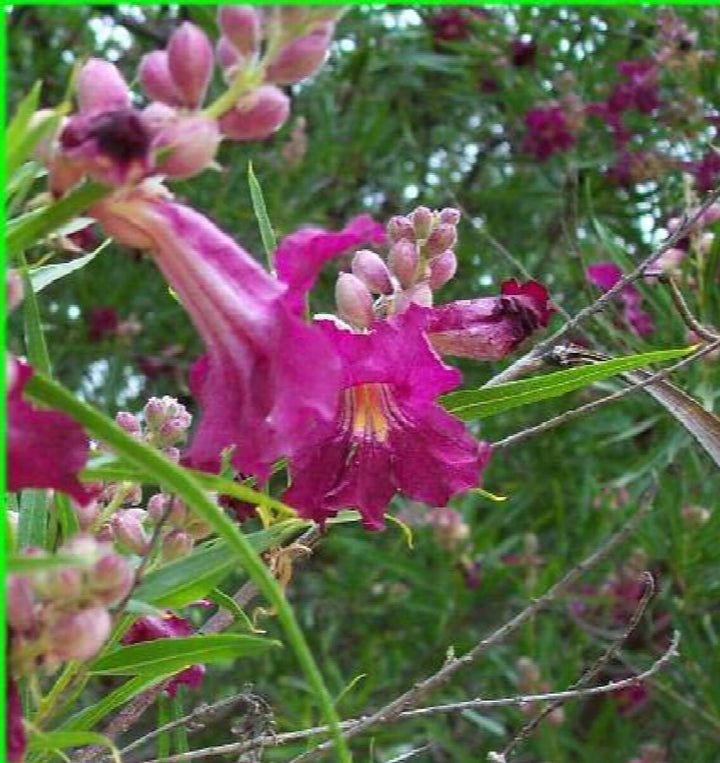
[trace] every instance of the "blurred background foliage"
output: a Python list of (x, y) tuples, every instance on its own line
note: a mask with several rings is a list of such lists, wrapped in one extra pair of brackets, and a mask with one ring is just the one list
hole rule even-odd
[[(217, 170), (172, 186), (175, 193), (214, 219), (259, 258), (262, 250), (247, 186), (247, 162), (252, 161), (279, 236), (310, 222), (337, 229), (362, 211), (383, 220), (419, 205), (462, 207), (458, 277), (441, 292), (441, 301), (496, 294), (502, 279), (530, 275), (548, 286), (557, 305), (572, 314), (599, 293), (583, 276), (588, 263), (610, 259), (627, 270), (667, 234), (667, 221), (698, 202), (720, 174), (711, 149), (718, 128), (720, 9), (711, 7), (489, 7), (484, 9), (365, 5), (351, 8), (341, 21), (327, 65), (315, 77), (291, 88), (293, 116), (277, 135), (263, 143), (223, 145)], [(655, 573), (659, 591), (640, 629), (603, 678), (618, 678), (658, 657), (672, 627), (683, 631), (682, 658), (636, 693), (571, 703), (529, 740), (519, 758), (526, 761), (608, 763), (637, 760), (717, 762), (720, 745), (720, 481), (711, 462), (650, 399), (638, 393), (611, 407), (496, 454), (486, 472), (485, 488), (508, 499), (497, 504), (475, 495), (456, 502), (469, 535), (450, 538), (399, 500), (394, 510), (415, 526), (413, 549), (392, 523), (382, 535), (347, 526), (333, 527), (310, 560), (298, 562), (289, 593), (345, 718), (376, 708), (440, 665), (450, 645), (459, 654), (542, 591), (636, 508), (638, 496), (654, 473), (660, 485), (653, 515), (616, 558), (589, 576), (584, 586), (452, 682), (433, 702), (508, 695), (523, 688), (523, 677), (559, 690), (574, 681), (627, 619), (635, 595), (625, 584), (642, 568)], [(108, 412), (139, 411), (149, 395), (171, 394), (189, 403), (186, 369), (202, 348), (186, 316), (149, 260), (140, 254), (109, 247), (82, 271), (47, 288), (41, 304), (54, 371), (62, 381)], [(163, 44), (180, 19), (190, 19), (217, 37), (213, 7), (86, 6), (16, 6), (7, 13), (9, 111), (36, 80), (42, 80), (44, 106), (60, 101), (74, 63), (90, 54), (109, 58), (132, 82), (140, 55)], [(354, 742), (358, 761), (388, 761), (413, 747), (429, 746), (415, 761), (474, 763), (505, 744), (526, 716), (511, 709), (400, 722)], [(200, 692), (184, 695), (187, 703), (207, 702), (249, 686), (272, 706), (279, 730), (301, 728), (318, 722), (309, 691), (287, 652), (211, 670)], [(687, 333), (662, 286), (644, 283), (640, 288), (656, 329), (642, 338), (633, 334), (616, 307), (572, 338), (615, 354), (683, 345)], [(716, 244), (703, 253), (692, 243), (681, 274), (685, 294), (700, 320), (720, 325)], [(659, 61), (646, 103), (622, 110), (624, 137), (586, 106), (606, 103), (627, 79), (620, 62)], [(481, 423), (482, 438), (494, 441), (600, 393), (597, 388), (532, 408), (520, 408)], [(527, 140), (529, 109), (560, 107), (573, 143), (540, 159)], [(718, 364), (708, 360), (679, 374), (678, 383), (710, 407), (718, 392)], [(312, 297), (317, 311), (331, 310), (334, 279), (349, 259), (329, 265)], [(502, 364), (462, 363), (466, 385), (478, 385), (502, 368)], [(197, 734), (193, 746), (230, 741), (231, 723), (217, 723)], [(29, 254), (58, 261), (78, 256), (58, 248)], [(285, 748), (264, 752), (268, 761), (289, 759)], [(652, 758), (643, 744), (660, 744), (666, 757)], [(21, 353), (20, 331), (10, 332), (10, 348)], [(242, 580), (225, 581), (228, 593)]]

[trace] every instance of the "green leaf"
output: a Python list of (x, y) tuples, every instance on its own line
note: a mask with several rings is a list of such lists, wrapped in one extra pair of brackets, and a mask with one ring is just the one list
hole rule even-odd
[(70, 261), (62, 263), (43, 266), (30, 270), (29, 275), (30, 282), (32, 286), (32, 290), (36, 293), (41, 291), (54, 282), (66, 276), (83, 268), (87, 265), (102, 251), (112, 242), (108, 238), (93, 251), (85, 255)]
[(445, 408), (451, 413), (464, 420), (487, 417), (510, 409), (563, 395), (620, 373), (637, 369), (652, 363), (679, 358), (692, 352), (693, 348), (685, 348), (650, 352), (598, 362), (588, 366), (570, 368), (542, 376), (475, 390), (464, 390), (444, 396), (441, 401)]
[(252, 166), (252, 162), (248, 162), (248, 181), (253, 208), (258, 224), (269, 267), (273, 269), (273, 262), (272, 258), (277, 246), (276, 239), (270, 222), (265, 203), (263, 193)]
[(17, 167), (22, 163), (22, 159), (18, 161), (21, 151), (22, 138), (27, 135), (29, 122), (33, 114), (37, 111), (42, 84), (39, 80), (33, 86), (29, 93), (20, 102), (13, 118), (7, 128), (5, 135), (6, 167), (6, 175), (12, 174), (7, 168), (13, 164)]
[(48, 536), (48, 520), (47, 491), (41, 490), (29, 489), (22, 491), (20, 498), (20, 507), (18, 521), (17, 545), (21, 549), (31, 546), (41, 548), (45, 548)]
[(60, 122), (61, 117), (59, 113), (55, 113), (34, 126), (32, 129), (26, 131), (15, 145), (13, 152), (8, 156), (6, 164), (6, 172), (11, 178), (15, 173), (28, 158), (40, 141), (45, 137), (55, 132)]
[[(184, 606), (203, 597), (214, 588), (232, 571), (238, 567), (237, 559), (233, 555), (224, 541), (219, 541), (197, 548), (188, 556), (169, 563), (148, 574), (135, 592), (134, 598), (155, 606), (172, 608)], [(281, 545), (288, 539), (296, 536), (308, 523), (301, 520), (289, 520), (245, 537), (258, 554), (274, 546)]]
[(51, 233), (55, 231), (70, 220), (82, 214), (87, 208), (107, 194), (111, 190), (107, 186), (91, 181), (87, 181), (56, 202), (19, 218), (8, 227), (6, 234), (6, 251), (12, 254), (22, 251), (38, 243)]
[(12, 556), (8, 556), (6, 562), (8, 571), (13, 573), (24, 574), (28, 574), (58, 567), (81, 567), (85, 565), (86, 561), (78, 557), (68, 555), (56, 554), (52, 556), (42, 557)]
[(206, 595), (206, 598), (232, 614), (235, 622), (240, 624), (244, 629), (254, 633), (262, 633), (263, 631), (255, 628), (250, 619), (243, 609), (237, 604), (233, 598), (219, 589), (214, 589)]
[(21, 272), (24, 288), (24, 318), (25, 340), (28, 358), (32, 366), (38, 371), (51, 375), (51, 366), (48, 351), (43, 332), (38, 303), (29, 278), (24, 252), (20, 250), (18, 257), (21, 267)]
[(154, 676), (172, 674), (195, 664), (231, 660), (256, 654), (276, 646), (280, 646), (280, 642), (258, 636), (243, 634), (214, 634), (172, 638), (164, 638), (122, 647), (100, 658), (90, 666), (90, 673), (98, 675), (141, 675)]
[(121, 759), (117, 749), (110, 739), (101, 734), (85, 731), (56, 731), (44, 732), (36, 731), (31, 733), (27, 745), (28, 752), (42, 752), (47, 751), (51, 752), (69, 748), (96, 745), (107, 747), (110, 751), (114, 760), (119, 763)]

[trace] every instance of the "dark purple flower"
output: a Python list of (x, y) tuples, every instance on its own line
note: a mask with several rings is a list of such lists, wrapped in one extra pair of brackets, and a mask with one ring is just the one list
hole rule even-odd
[(691, 171), (695, 177), (698, 189), (703, 192), (715, 190), (720, 180), (720, 153), (716, 149), (710, 148), (700, 161), (692, 164)]
[(7, 487), (12, 492), (28, 488), (52, 488), (67, 493), (80, 504), (86, 504), (94, 495), (77, 480), (77, 474), (86, 464), (89, 447), (88, 439), (81, 426), (63, 413), (38, 408), (25, 401), (22, 396), (23, 388), (33, 373), (33, 368), (20, 361), (11, 358), (8, 367), (8, 381), (7, 411), (8, 417), (7, 452)]
[(549, 294), (545, 287), (533, 280), (522, 284), (512, 278), (501, 285), (501, 296), (457, 301), (430, 309), (427, 330), (430, 341), (435, 350), (442, 355), (472, 358), (478, 360), (497, 360), (504, 357), (541, 326), (546, 326), (554, 309), (549, 300)]
[[(149, 641), (161, 638), (174, 638), (194, 635), (195, 631), (189, 621), (169, 613), (163, 617), (155, 616), (145, 616), (138, 618), (128, 630), (122, 640), (123, 645), (127, 645)], [(202, 681), (205, 671), (204, 665), (191, 665), (175, 675), (170, 681), (164, 690), (170, 697), (174, 697), (179, 685), (186, 685), (192, 688), (198, 688)]]
[(511, 60), (514, 66), (518, 68), (534, 64), (537, 53), (537, 45), (535, 41), (531, 39), (524, 39), (520, 38), (512, 41), (511, 46)]
[(15, 681), (8, 675), (6, 679), (6, 699), (7, 703), (6, 712), (6, 723), (7, 757), (8, 763), (23, 763), (26, 744), (26, 736), (23, 724), (21, 700)]
[(456, 6), (439, 9), (432, 14), (429, 21), (434, 40), (439, 43), (461, 41), (469, 39), (473, 32), (473, 21), (489, 18), (489, 14), (487, 10), (481, 8)]
[(321, 269), (327, 262), (340, 254), (364, 243), (382, 244), (386, 238), (383, 227), (374, 221), (370, 215), (365, 214), (354, 218), (340, 231), (335, 232), (316, 227), (303, 228), (285, 237), (280, 243), (274, 255), (278, 278), (289, 286), (285, 300), (292, 310), (298, 314), (303, 313), (304, 297), (314, 284)]
[[(641, 337), (651, 334), (654, 330), (654, 325), (651, 316), (641, 308), (642, 297), (634, 285), (628, 284), (621, 290), (620, 297), (624, 306), (624, 316), (634, 333)], [(623, 276), (622, 270), (612, 262), (599, 262), (589, 266), (586, 271), (586, 278), (604, 291), (610, 290)]]
[(435, 401), (438, 396), (456, 387), (462, 379), (458, 370), (445, 366), (429, 345), (424, 333), (426, 314), (421, 308), (411, 307), (408, 311), (375, 324), (369, 333), (356, 333), (339, 328), (330, 321), (320, 322), (324, 332), (333, 343), (342, 361), (341, 395), (335, 419), (306, 438), (303, 447), (290, 461), (291, 485), (283, 498), (303, 517), (322, 523), (343, 508), (359, 509), (367, 529), (382, 529), (385, 508), (397, 492), (430, 505), (444, 506), (452, 496), (479, 485), (481, 471), (489, 457), (490, 446), (476, 442), (461, 422), (448, 414)]
[(89, 338), (93, 341), (100, 341), (115, 334), (120, 324), (119, 317), (116, 310), (111, 307), (101, 307), (91, 309), (88, 319), (88, 332)]
[(626, 79), (615, 84), (607, 100), (607, 106), (610, 111), (616, 113), (632, 109), (644, 114), (651, 114), (660, 107), (660, 102), (657, 78), (657, 66), (655, 62), (649, 59), (632, 61), (622, 61), (618, 63), (617, 70)]
[(559, 105), (529, 109), (525, 116), (527, 131), (523, 144), (524, 150), (536, 157), (540, 161), (544, 161), (554, 154), (568, 150), (575, 143), (575, 138), (570, 130), (567, 117)]
[(647, 687), (642, 681), (620, 689), (612, 693), (612, 697), (615, 701), (621, 714), (626, 715), (632, 715), (636, 713), (640, 710), (647, 704), (650, 695)]

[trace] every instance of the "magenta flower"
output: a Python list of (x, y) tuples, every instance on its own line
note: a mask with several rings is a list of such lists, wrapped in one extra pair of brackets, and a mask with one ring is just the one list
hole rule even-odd
[(67, 493), (80, 504), (86, 504), (93, 496), (77, 479), (78, 472), (84, 467), (87, 460), (89, 447), (88, 440), (81, 426), (61, 412), (39, 409), (25, 401), (22, 396), (23, 388), (33, 373), (33, 369), (20, 361), (11, 358), (8, 370), (8, 388), (7, 405), (8, 425), (7, 488), (12, 492), (28, 488), (52, 488)]
[(610, 112), (617, 113), (628, 110), (633, 109), (643, 114), (650, 114), (657, 110), (660, 106), (657, 78), (657, 67), (655, 62), (649, 59), (633, 61), (620, 61), (617, 66), (618, 71), (625, 79), (615, 85), (607, 101), (607, 106)]
[(511, 44), (511, 60), (513, 65), (518, 68), (534, 64), (537, 53), (537, 45), (535, 41), (524, 37), (513, 40)]
[(429, 22), (435, 41), (441, 43), (467, 40), (473, 34), (473, 22), (489, 18), (489, 13), (485, 9), (466, 6), (456, 6), (437, 9), (430, 18)]
[(290, 461), (291, 485), (283, 498), (302, 516), (322, 523), (342, 509), (358, 509), (367, 529), (382, 529), (385, 508), (397, 492), (431, 505), (445, 505), (451, 497), (478, 485), (481, 471), (491, 455), (489, 445), (476, 442), (461, 422), (444, 411), (435, 401), (438, 396), (458, 386), (461, 380), (460, 372), (445, 365), (430, 347), (424, 335), (426, 313), (420, 308), (412, 308), (386, 321), (377, 322), (369, 333), (355, 333), (338, 327), (331, 321), (320, 322), (325, 335), (332, 341), (342, 360), (342, 392), (334, 421), (325, 425), (306, 438), (303, 447)]
[(529, 110), (524, 117), (527, 131), (523, 144), (524, 150), (531, 154), (540, 161), (544, 161), (554, 154), (568, 150), (575, 143), (575, 138), (570, 129), (567, 117), (559, 105), (552, 105), (547, 107), (537, 107)]
[(700, 161), (691, 163), (690, 170), (695, 177), (698, 189), (703, 192), (710, 191), (715, 189), (720, 179), (720, 153), (716, 149), (710, 148)]
[(529, 281), (523, 284), (511, 279), (501, 284), (501, 296), (457, 301), (433, 308), (429, 312), (427, 331), (430, 342), (436, 351), (442, 355), (472, 358), (478, 360), (497, 360), (503, 358), (536, 330), (547, 325), (554, 308), (550, 303), (548, 290), (536, 281)]
[(21, 699), (15, 681), (8, 675), (6, 679), (6, 721), (7, 757), (8, 763), (23, 763), (26, 745), (26, 736), (23, 724)]
[(202, 215), (187, 207), (161, 199), (148, 190), (140, 189), (98, 203), (93, 212), (103, 227), (121, 243), (148, 250), (185, 307), (206, 345), (207, 352), (191, 370), (191, 389), (201, 408), (200, 420), (186, 458), (200, 468), (216, 469), (223, 450), (234, 445), (232, 463), (240, 472), (265, 480), (274, 461), (293, 452), (313, 425), (333, 418), (337, 396), (338, 362), (328, 341), (316, 327), (305, 325), (286, 305), (287, 287), (269, 274), (244, 250)]
[[(128, 630), (122, 640), (123, 645), (129, 645), (164, 638), (174, 638), (194, 635), (195, 631), (189, 621), (169, 613), (165, 617), (153, 616), (145, 616), (138, 618)], [(170, 697), (174, 697), (180, 685), (186, 685), (192, 688), (198, 688), (202, 682), (205, 671), (204, 665), (199, 664), (190, 666), (176, 674), (170, 681), (164, 690)]]
[[(621, 292), (620, 297), (624, 306), (624, 315), (625, 319), (635, 334), (642, 337), (651, 334), (654, 330), (654, 325), (651, 316), (641, 308), (642, 297), (639, 292), (632, 284), (628, 284)], [(610, 290), (623, 276), (622, 270), (612, 262), (599, 262), (589, 266), (586, 271), (586, 278), (604, 291)]]
[(383, 244), (385, 237), (384, 229), (368, 215), (360, 215), (349, 222), (341, 231), (335, 232), (316, 227), (309, 227), (298, 230), (283, 239), (275, 252), (274, 259), (279, 279), (289, 286), (286, 299), (290, 309), (299, 314), (303, 311), (304, 298), (313, 286), (320, 271), (326, 262), (344, 252), (365, 243)]

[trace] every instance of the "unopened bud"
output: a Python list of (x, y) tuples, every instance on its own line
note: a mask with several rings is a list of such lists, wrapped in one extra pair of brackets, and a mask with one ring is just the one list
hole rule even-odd
[(161, 553), (164, 561), (171, 561), (186, 556), (192, 551), (194, 544), (193, 539), (185, 532), (178, 530), (173, 530), (165, 536), (162, 542)]
[(266, 139), (279, 130), (289, 117), (290, 111), (290, 101), (287, 95), (278, 88), (271, 85), (264, 85), (249, 93), (240, 100), (233, 109), (227, 112), (220, 118), (219, 123), (222, 133), (230, 139), (243, 141), (260, 140)]
[(373, 302), (372, 297), (368, 289), (360, 279), (349, 273), (341, 273), (336, 283), (335, 296), (339, 316), (344, 320), (355, 326), (366, 328), (370, 326), (373, 320)]
[(715, 202), (708, 207), (700, 216), (698, 220), (698, 223), (703, 226), (707, 226), (713, 224), (719, 220), (720, 220), (720, 203)]
[(540, 668), (534, 660), (528, 657), (520, 657), (516, 663), (516, 668), (518, 675), (517, 686), (524, 692), (530, 693), (536, 690), (540, 682), (541, 678)]
[(218, 24), (224, 35), (240, 53), (247, 56), (253, 54), (259, 46), (260, 36), (260, 18), (256, 9), (250, 5), (228, 5), (219, 7), (217, 16)]
[(90, 58), (82, 67), (78, 75), (77, 86), (77, 95), (79, 107), (81, 112), (106, 111), (131, 107), (130, 92), (122, 76), (115, 65), (106, 61), (96, 58)]
[(211, 44), (204, 32), (197, 26), (189, 22), (183, 22), (177, 30), (171, 35), (167, 48), (169, 70), (176, 87), (185, 105), (193, 109), (198, 107), (203, 101), (211, 78), (213, 65), (213, 52)]
[(440, 288), (453, 278), (457, 270), (457, 259), (455, 254), (450, 248), (431, 261), (430, 266), (430, 274), (428, 283), (431, 289), (435, 290)]
[(434, 216), (431, 210), (423, 206), (418, 206), (409, 216), (417, 239), (424, 239), (428, 237), (432, 228), (434, 221)]
[(111, 553), (100, 559), (93, 567), (90, 582), (91, 589), (104, 604), (111, 604), (125, 597), (132, 587), (133, 581), (133, 573), (125, 559), (116, 554)]
[(240, 65), (244, 59), (230, 41), (226, 37), (222, 36), (217, 40), (215, 55), (219, 65), (224, 72)]
[(146, 512), (141, 509), (128, 509), (117, 512), (112, 516), (111, 521), (115, 539), (121, 543), (134, 553), (140, 555), (144, 554), (148, 551), (150, 540), (149, 536), (145, 531), (143, 525), (143, 521), (146, 517)]
[[(52, 156), (54, 144), (63, 122), (59, 121), (55, 129), (51, 130), (46, 126), (46, 131), (34, 147), (32, 154), (35, 159), (46, 165), (50, 163)], [(54, 118), (56, 115), (56, 111), (52, 109), (40, 109), (31, 116), (28, 126), (28, 132), (38, 128), (42, 123)]]
[(77, 517), (81, 530), (84, 531), (88, 530), (95, 522), (99, 517), (101, 510), (97, 501), (91, 501), (87, 504), (81, 505), (73, 501), (72, 503), (72, 507)]
[(20, 633), (32, 630), (36, 622), (34, 611), (34, 601), (32, 589), (26, 577), (15, 575), (10, 575), (7, 580), (7, 620), (13, 631)]
[(37, 588), (39, 594), (42, 590), (42, 595), (56, 603), (70, 602), (79, 598), (83, 591), (83, 576), (81, 570), (76, 568), (66, 568), (50, 571), (43, 575), (38, 577), (38, 583)]
[(6, 305), (8, 312), (13, 311), (22, 301), (24, 293), (23, 281), (18, 271), (13, 269), (6, 270)]
[(141, 432), (141, 425), (139, 419), (133, 413), (121, 411), (116, 414), (115, 423), (126, 432), (136, 438), (140, 436)]
[(155, 50), (145, 55), (141, 60), (138, 72), (139, 82), (144, 91), (150, 99), (174, 106), (182, 105), (182, 98), (173, 80), (170, 70), (167, 50)]
[(695, 527), (699, 527), (707, 523), (713, 515), (710, 510), (704, 507), (696, 505), (683, 507), (681, 512), (683, 519), (688, 526)]
[(440, 223), (456, 226), (459, 222), (461, 218), (461, 214), (459, 210), (455, 208), (450, 207), (442, 209), (438, 217)]
[(292, 84), (308, 77), (316, 72), (325, 62), (334, 27), (332, 23), (322, 23), (313, 31), (294, 40), (284, 47), (269, 64), (266, 71), (266, 80), (280, 84)]
[(432, 231), (427, 238), (426, 245), (426, 249), (429, 257), (432, 258), (440, 255), (455, 245), (457, 241), (457, 232), (455, 226), (443, 223), (439, 223)]
[(147, 504), (147, 512), (150, 519), (154, 524), (158, 524), (163, 519), (170, 504), (171, 496), (164, 493), (157, 493), (150, 498)]
[(414, 243), (415, 235), (413, 225), (409, 218), (402, 216), (394, 216), (388, 221), (386, 229), (389, 240), (394, 243), (405, 239)]
[(77, 612), (63, 615), (50, 625), (49, 636), (54, 654), (61, 659), (75, 659), (82, 660), (91, 658), (97, 653), (109, 637), (111, 629), (111, 619), (105, 607), (93, 607)]
[(153, 139), (153, 148), (162, 153), (156, 169), (159, 173), (178, 178), (189, 178), (203, 171), (214, 161), (221, 138), (217, 122), (201, 114), (193, 114), (180, 116), (160, 129)]
[(392, 246), (389, 253), (388, 260), (390, 268), (405, 289), (409, 287), (415, 282), (419, 259), (418, 248), (416, 244), (406, 239), (401, 239)]
[(699, 237), (698, 242), (698, 248), (700, 252), (704, 255), (708, 255), (711, 253), (714, 243), (715, 239), (715, 235), (712, 231), (707, 231), (702, 233)]
[(365, 284), (371, 292), (383, 294), (392, 294), (393, 288), (390, 273), (383, 259), (377, 254), (370, 250), (360, 250), (355, 254), (351, 265), (353, 274)]

